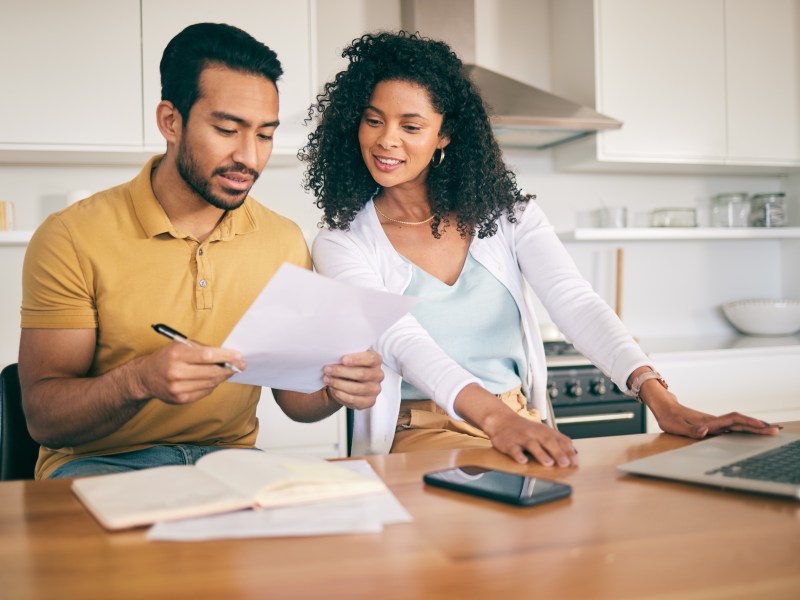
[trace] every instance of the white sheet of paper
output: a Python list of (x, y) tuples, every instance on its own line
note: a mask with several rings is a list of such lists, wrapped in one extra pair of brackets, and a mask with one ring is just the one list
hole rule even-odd
[[(412, 517), (391, 492), (292, 507), (261, 510), (248, 510), (210, 516), (158, 523), (151, 527), (147, 535), (149, 540), (170, 541), (199, 541), (217, 539), (264, 537), (287, 537), (340, 534), (375, 533), (382, 531), (383, 525), (411, 522)], [(337, 463), (342, 466), (374, 478), (378, 477), (367, 461), (356, 460)]]
[(339, 363), (343, 355), (367, 350), (376, 342), (380, 335), (416, 304), (419, 299), (349, 285), (286, 263), (279, 269), (224, 342), (223, 347), (241, 351), (248, 365), (243, 373), (233, 375), (228, 381), (310, 393), (324, 387), (321, 370), (325, 365)]

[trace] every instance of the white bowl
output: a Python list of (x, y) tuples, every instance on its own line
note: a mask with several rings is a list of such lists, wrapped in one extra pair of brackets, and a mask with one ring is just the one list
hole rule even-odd
[(722, 309), (724, 314), (734, 327), (743, 333), (753, 335), (790, 335), (800, 331), (800, 300), (778, 299), (747, 299), (723, 304)]

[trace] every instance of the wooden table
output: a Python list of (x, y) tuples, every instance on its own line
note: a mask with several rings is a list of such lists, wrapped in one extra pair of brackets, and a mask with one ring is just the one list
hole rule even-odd
[[(69, 492), (69, 480), (0, 483), (0, 598), (116, 599), (351, 598), (541, 598), (677, 598), (706, 599), (800, 598), (800, 506), (799, 502), (620, 475), (615, 464), (689, 443), (686, 439), (665, 435), (644, 435), (578, 440), (581, 468), (565, 470), (535, 466), (521, 467), (492, 450), (422, 452), (369, 458), (371, 463), (414, 518), (414, 523), (387, 526), (382, 533), (308, 538), (258, 539), (187, 543), (147, 542), (144, 530), (107, 534)], [(476, 464), (564, 480), (575, 488), (570, 499), (531, 508), (517, 508), (422, 485), (424, 471), (464, 464)], [(791, 423), (786, 430), (800, 431), (800, 423)]]

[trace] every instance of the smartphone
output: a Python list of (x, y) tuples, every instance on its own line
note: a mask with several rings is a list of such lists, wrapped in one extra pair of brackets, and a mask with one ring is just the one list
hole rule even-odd
[(571, 486), (560, 482), (476, 466), (464, 466), (426, 473), (422, 479), (427, 484), (521, 506), (531, 506), (570, 496), (572, 490)]

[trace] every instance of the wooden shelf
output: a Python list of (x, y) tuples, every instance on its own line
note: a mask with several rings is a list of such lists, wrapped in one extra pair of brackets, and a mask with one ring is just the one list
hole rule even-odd
[(699, 227), (688, 228), (668, 227), (646, 227), (644, 228), (581, 228), (570, 231), (558, 233), (559, 237), (562, 241), (669, 241), (690, 240), (754, 240), (777, 239), (800, 239), (800, 227), (753, 228), (749, 227), (737, 228), (721, 228)]

